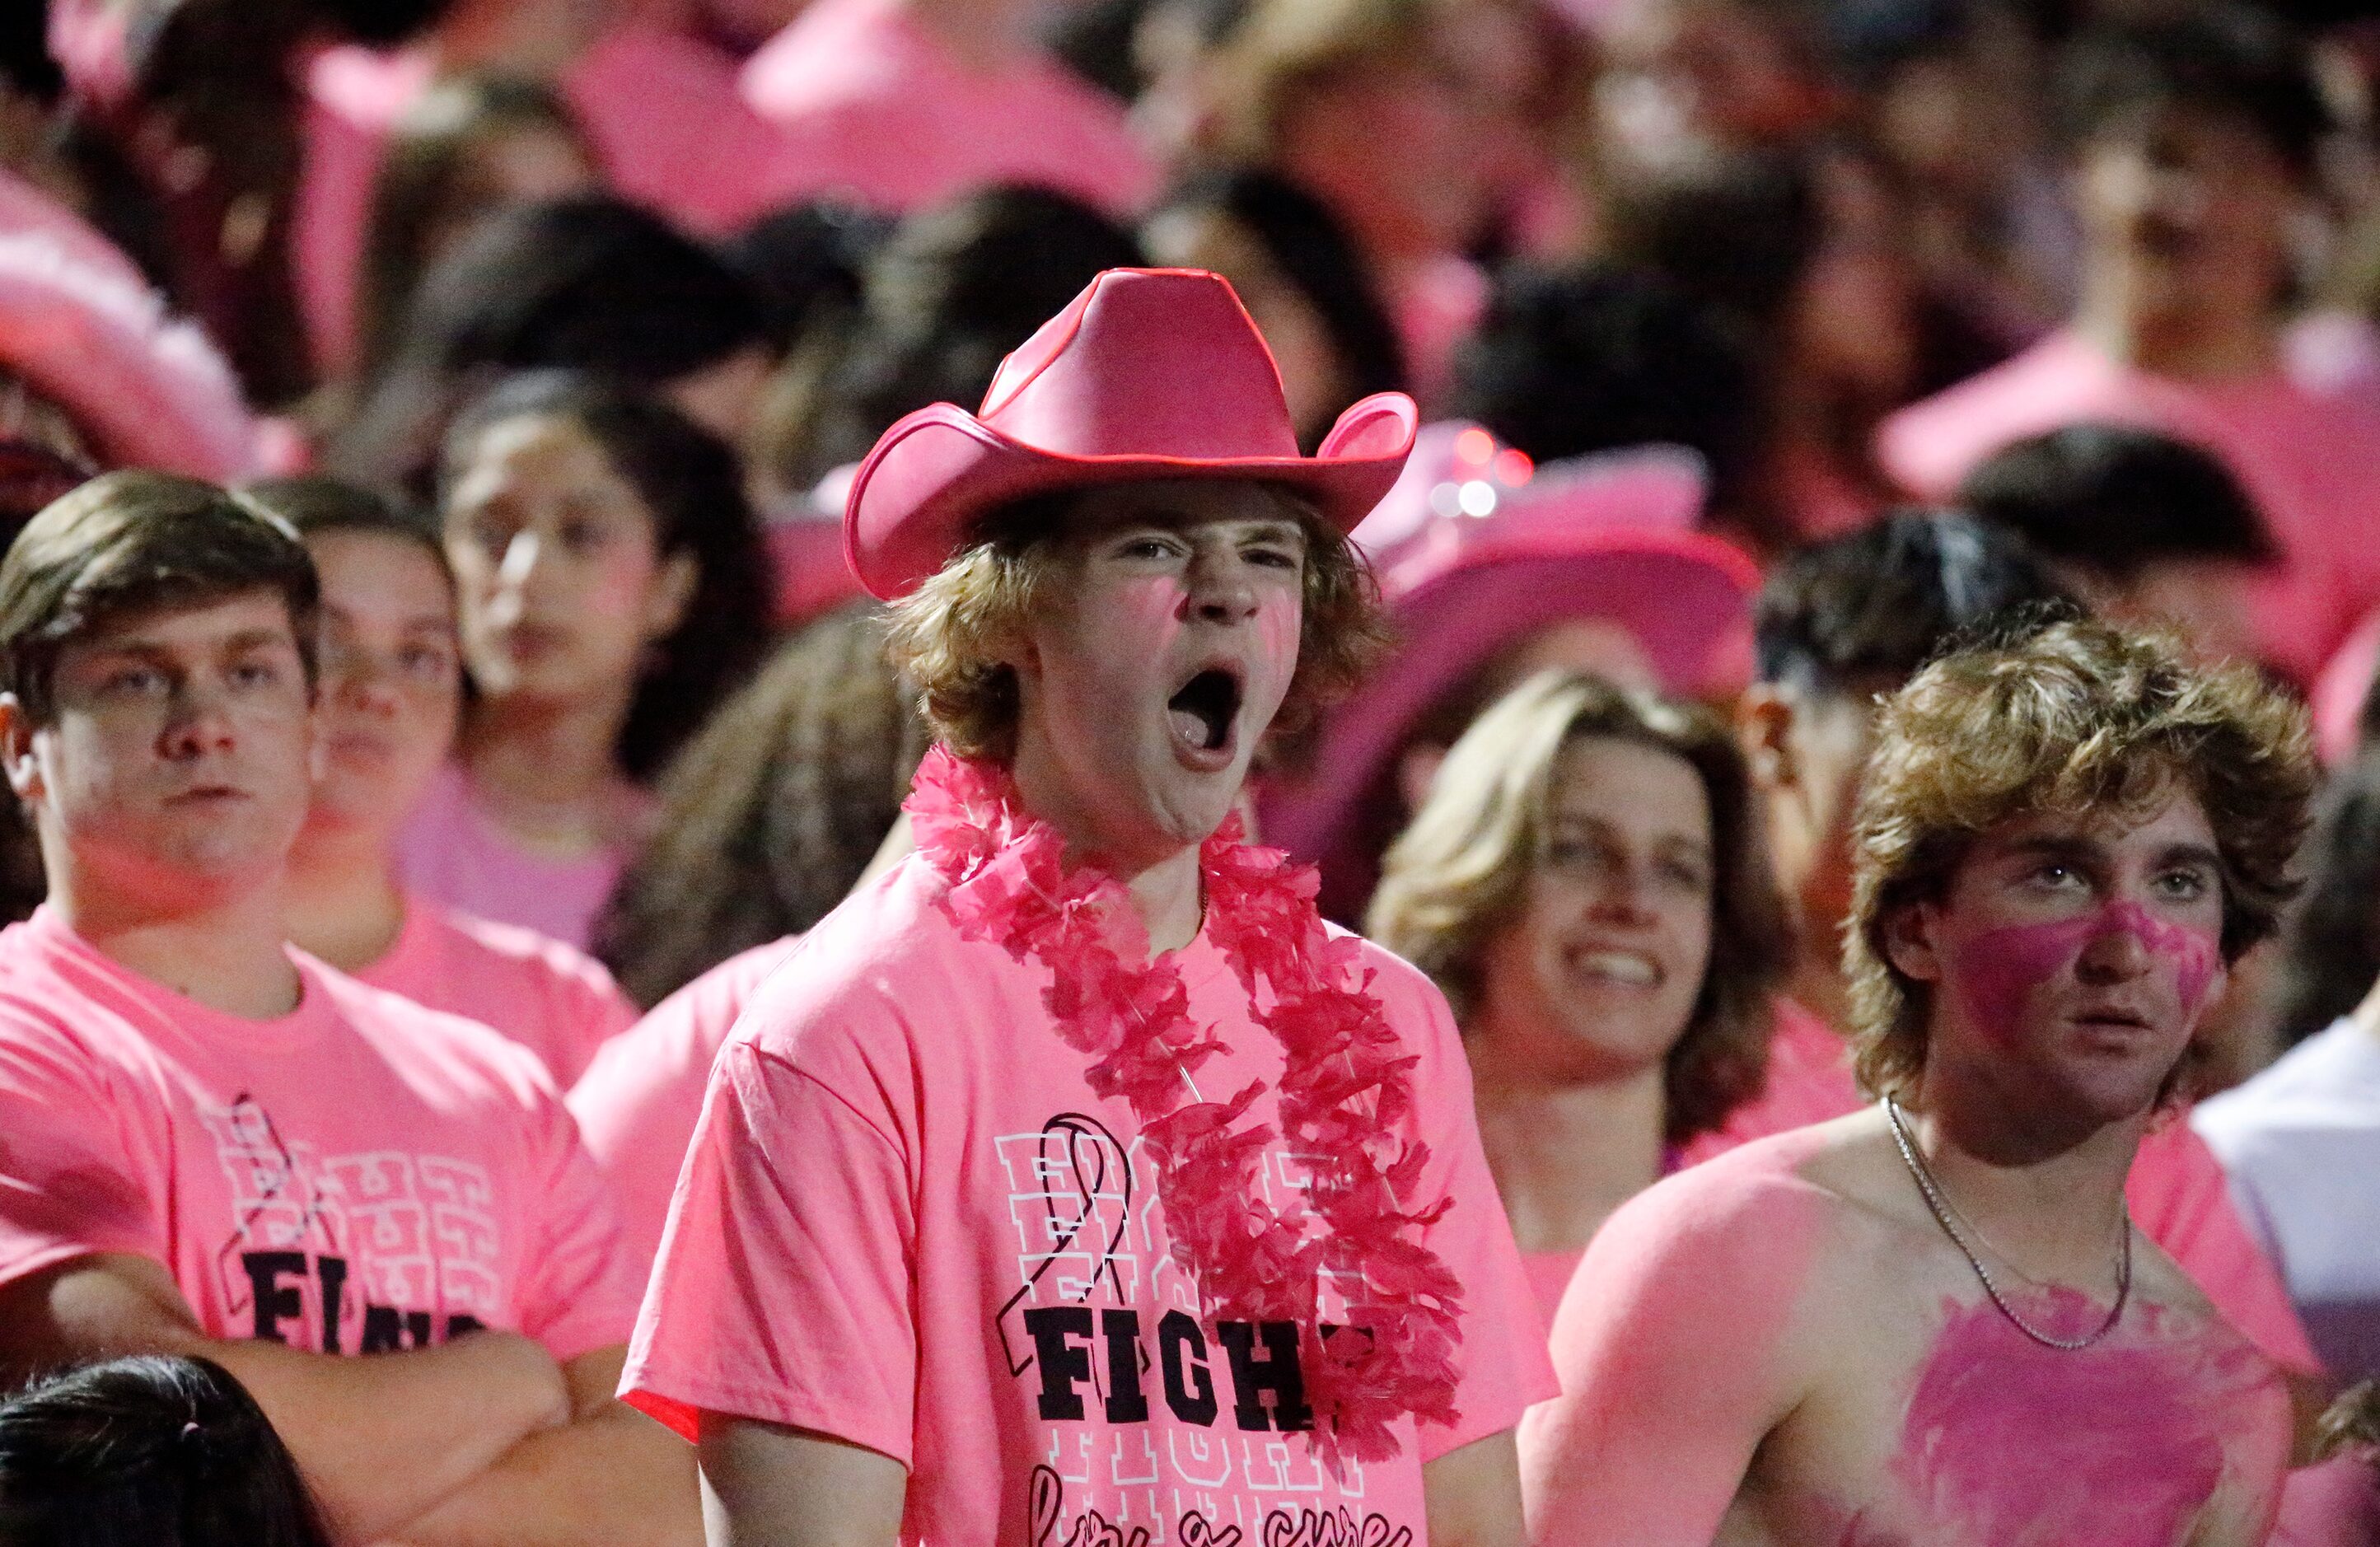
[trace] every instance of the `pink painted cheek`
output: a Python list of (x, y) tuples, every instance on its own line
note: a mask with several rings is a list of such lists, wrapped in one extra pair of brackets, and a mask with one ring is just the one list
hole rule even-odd
[(2101, 925), (2099, 916), (2094, 914), (2043, 924), (2006, 926), (1973, 937), (1959, 954), (1954, 968), (1960, 998), (1976, 1027), (1996, 1043), (2006, 1045), (2021, 1037), (2030, 997), (2040, 985), (2063, 974)]
[(1262, 667), (1283, 685), (1294, 675), (1302, 639), (1302, 598), (1286, 588), (1266, 594), (1259, 603), (1255, 622), (1262, 656)]

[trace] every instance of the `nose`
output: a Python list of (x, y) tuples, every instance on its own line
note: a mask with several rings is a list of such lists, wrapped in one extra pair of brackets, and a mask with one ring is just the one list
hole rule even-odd
[(1189, 573), (1188, 607), (1195, 615), (1207, 621), (1220, 623), (1241, 622), (1253, 618), (1257, 610), (1257, 594), (1249, 563), (1234, 552), (1203, 548), (1192, 563)]
[(358, 711), (383, 717), (395, 712), (398, 703), (395, 667), (374, 650), (354, 649), (341, 652), (334, 664), (336, 678), (335, 696), (340, 703)]
[(164, 755), (178, 762), (230, 751), (237, 739), (227, 695), (222, 688), (192, 683), (175, 693), (161, 739)]
[(1649, 927), (1657, 919), (1645, 899), (1645, 880), (1639, 864), (1632, 859), (1615, 857), (1603, 866), (1588, 907), (1593, 919), (1608, 925), (1628, 927)]
[(2150, 965), (2152, 952), (2143, 932), (2143, 924), (2135, 907), (2119, 904), (2108, 909), (2087, 939), (2077, 961), (2077, 974), (2088, 982), (2102, 984), (2126, 982), (2143, 973)]

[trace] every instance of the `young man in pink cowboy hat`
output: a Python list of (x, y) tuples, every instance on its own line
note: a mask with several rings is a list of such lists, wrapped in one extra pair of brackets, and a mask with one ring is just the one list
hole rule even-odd
[(1241, 841), (1230, 814), (1266, 728), (1347, 679), (1373, 629), (1366, 584), (1343, 537), (1394, 480), (1415, 433), (1412, 404), (1392, 394), (1352, 407), (1314, 459), (1301, 458), (1269, 355), (1226, 284), (1202, 272), (1111, 271), (1003, 365), (979, 417), (938, 405), (890, 429), (856, 477), (845, 522), (854, 571), (896, 608), (896, 643), (942, 736), (911, 797), (918, 851), (820, 925), (759, 993), (718, 1060), (639, 1327), (623, 1395), (698, 1442), (715, 1542), (1516, 1543), (1521, 1530), (1511, 1429), (1551, 1387), (1511, 1238), (1480, 1154), (1460, 1046), (1444, 1004), (1416, 971), (1318, 920), (1310, 875)]

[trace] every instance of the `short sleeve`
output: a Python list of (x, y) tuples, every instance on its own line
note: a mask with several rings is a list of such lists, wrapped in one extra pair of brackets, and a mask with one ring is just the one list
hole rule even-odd
[(1422, 1190), (1412, 1203), (1424, 1211), (1444, 1202), (1445, 1213), (1425, 1231), (1426, 1245), (1463, 1280), (1457, 1422), (1451, 1427), (1427, 1425), (1419, 1434), (1423, 1460), (1432, 1460), (1479, 1439), (1514, 1428), (1526, 1407), (1553, 1396), (1558, 1388), (1539, 1331), (1543, 1322), (1484, 1155), (1476, 1124), (1468, 1064), (1444, 998), (1419, 973), (1400, 961), (1383, 970), (1384, 1002), (1411, 1044), (1424, 1055), (1412, 1076), (1420, 1130), (1430, 1150)]
[(2220, 1161), (2188, 1122), (2175, 1120), (2156, 1130), (2143, 1142), (2126, 1190), (2139, 1227), (2169, 1255), (2229, 1323), (2277, 1365), (2299, 1374), (2319, 1374), (2322, 1366), (2279, 1274), (2240, 1215)]
[(553, 1091), (541, 1081), (531, 1118), (534, 1150), (533, 1178), (526, 1203), (534, 1215), (518, 1302), (521, 1329), (564, 1363), (588, 1352), (625, 1344), (633, 1326), (643, 1279), (626, 1249), (617, 1204), (610, 1184), (580, 1141), (577, 1126)]
[(830, 1435), (911, 1464), (918, 1339), (911, 1311), (916, 1225), (911, 1178), (889, 1114), (739, 1037), (718, 1058), (639, 1320), (623, 1384), (623, 1397), (692, 1439), (704, 1411), (751, 1419)]
[(170, 1252), (152, 1193), (151, 1176), (124, 1141), (126, 1102), (111, 1090), (89, 1050), (46, 1028), (0, 1018), (0, 1283), (11, 1283), (81, 1255), (126, 1252), (170, 1263)]

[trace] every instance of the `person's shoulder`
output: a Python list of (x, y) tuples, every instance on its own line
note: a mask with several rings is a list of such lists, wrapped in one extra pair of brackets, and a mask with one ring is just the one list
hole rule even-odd
[(420, 905), (431, 908), (438, 927), (449, 935), (458, 949), (500, 971), (517, 975), (535, 985), (612, 1003), (623, 997), (611, 972), (587, 951), (525, 926), (489, 919), (467, 912), (423, 901)]
[(2380, 1130), (2380, 1045), (2354, 1019), (2344, 1019), (2303, 1040), (2267, 1068), (2240, 1084), (2198, 1104), (2191, 1118), (2200, 1134), (2221, 1150), (2223, 1141), (2270, 1127), (2293, 1125), (2318, 1117), (2331, 1125), (2344, 1122)]
[(298, 955), (307, 992), (322, 994), (333, 1017), (372, 1049), (406, 1083), (444, 1101), (463, 1100), (525, 1107), (559, 1101), (552, 1076), (537, 1054), (480, 1021), (421, 1005), (391, 990), (377, 987), (315, 959)]
[(572, 1108), (583, 1114), (613, 1102), (649, 1099), (657, 1087), (687, 1078), (701, 1079), (759, 989), (793, 953), (802, 937), (787, 936), (749, 949), (710, 968), (663, 998), (625, 1032), (603, 1043), (571, 1092)]
[(1007, 960), (995, 947), (965, 942), (937, 902), (941, 884), (931, 869), (914, 854), (856, 890), (797, 940), (788, 943), (781, 959), (755, 983), (728, 1043), (770, 1058), (798, 1062), (829, 1044), (905, 1039), (909, 1020), (904, 1006), (922, 995), (948, 1000), (976, 958)]
[(2079, 340), (2061, 332), (2044, 339), (2011, 357), (1893, 413), (1878, 427), (1875, 445), (1879, 461), (1899, 479), (1929, 495), (1945, 495), (1977, 462), (2007, 443), (2040, 428), (2065, 421), (2100, 393), (2097, 386), (2110, 376), (2103, 360)]

